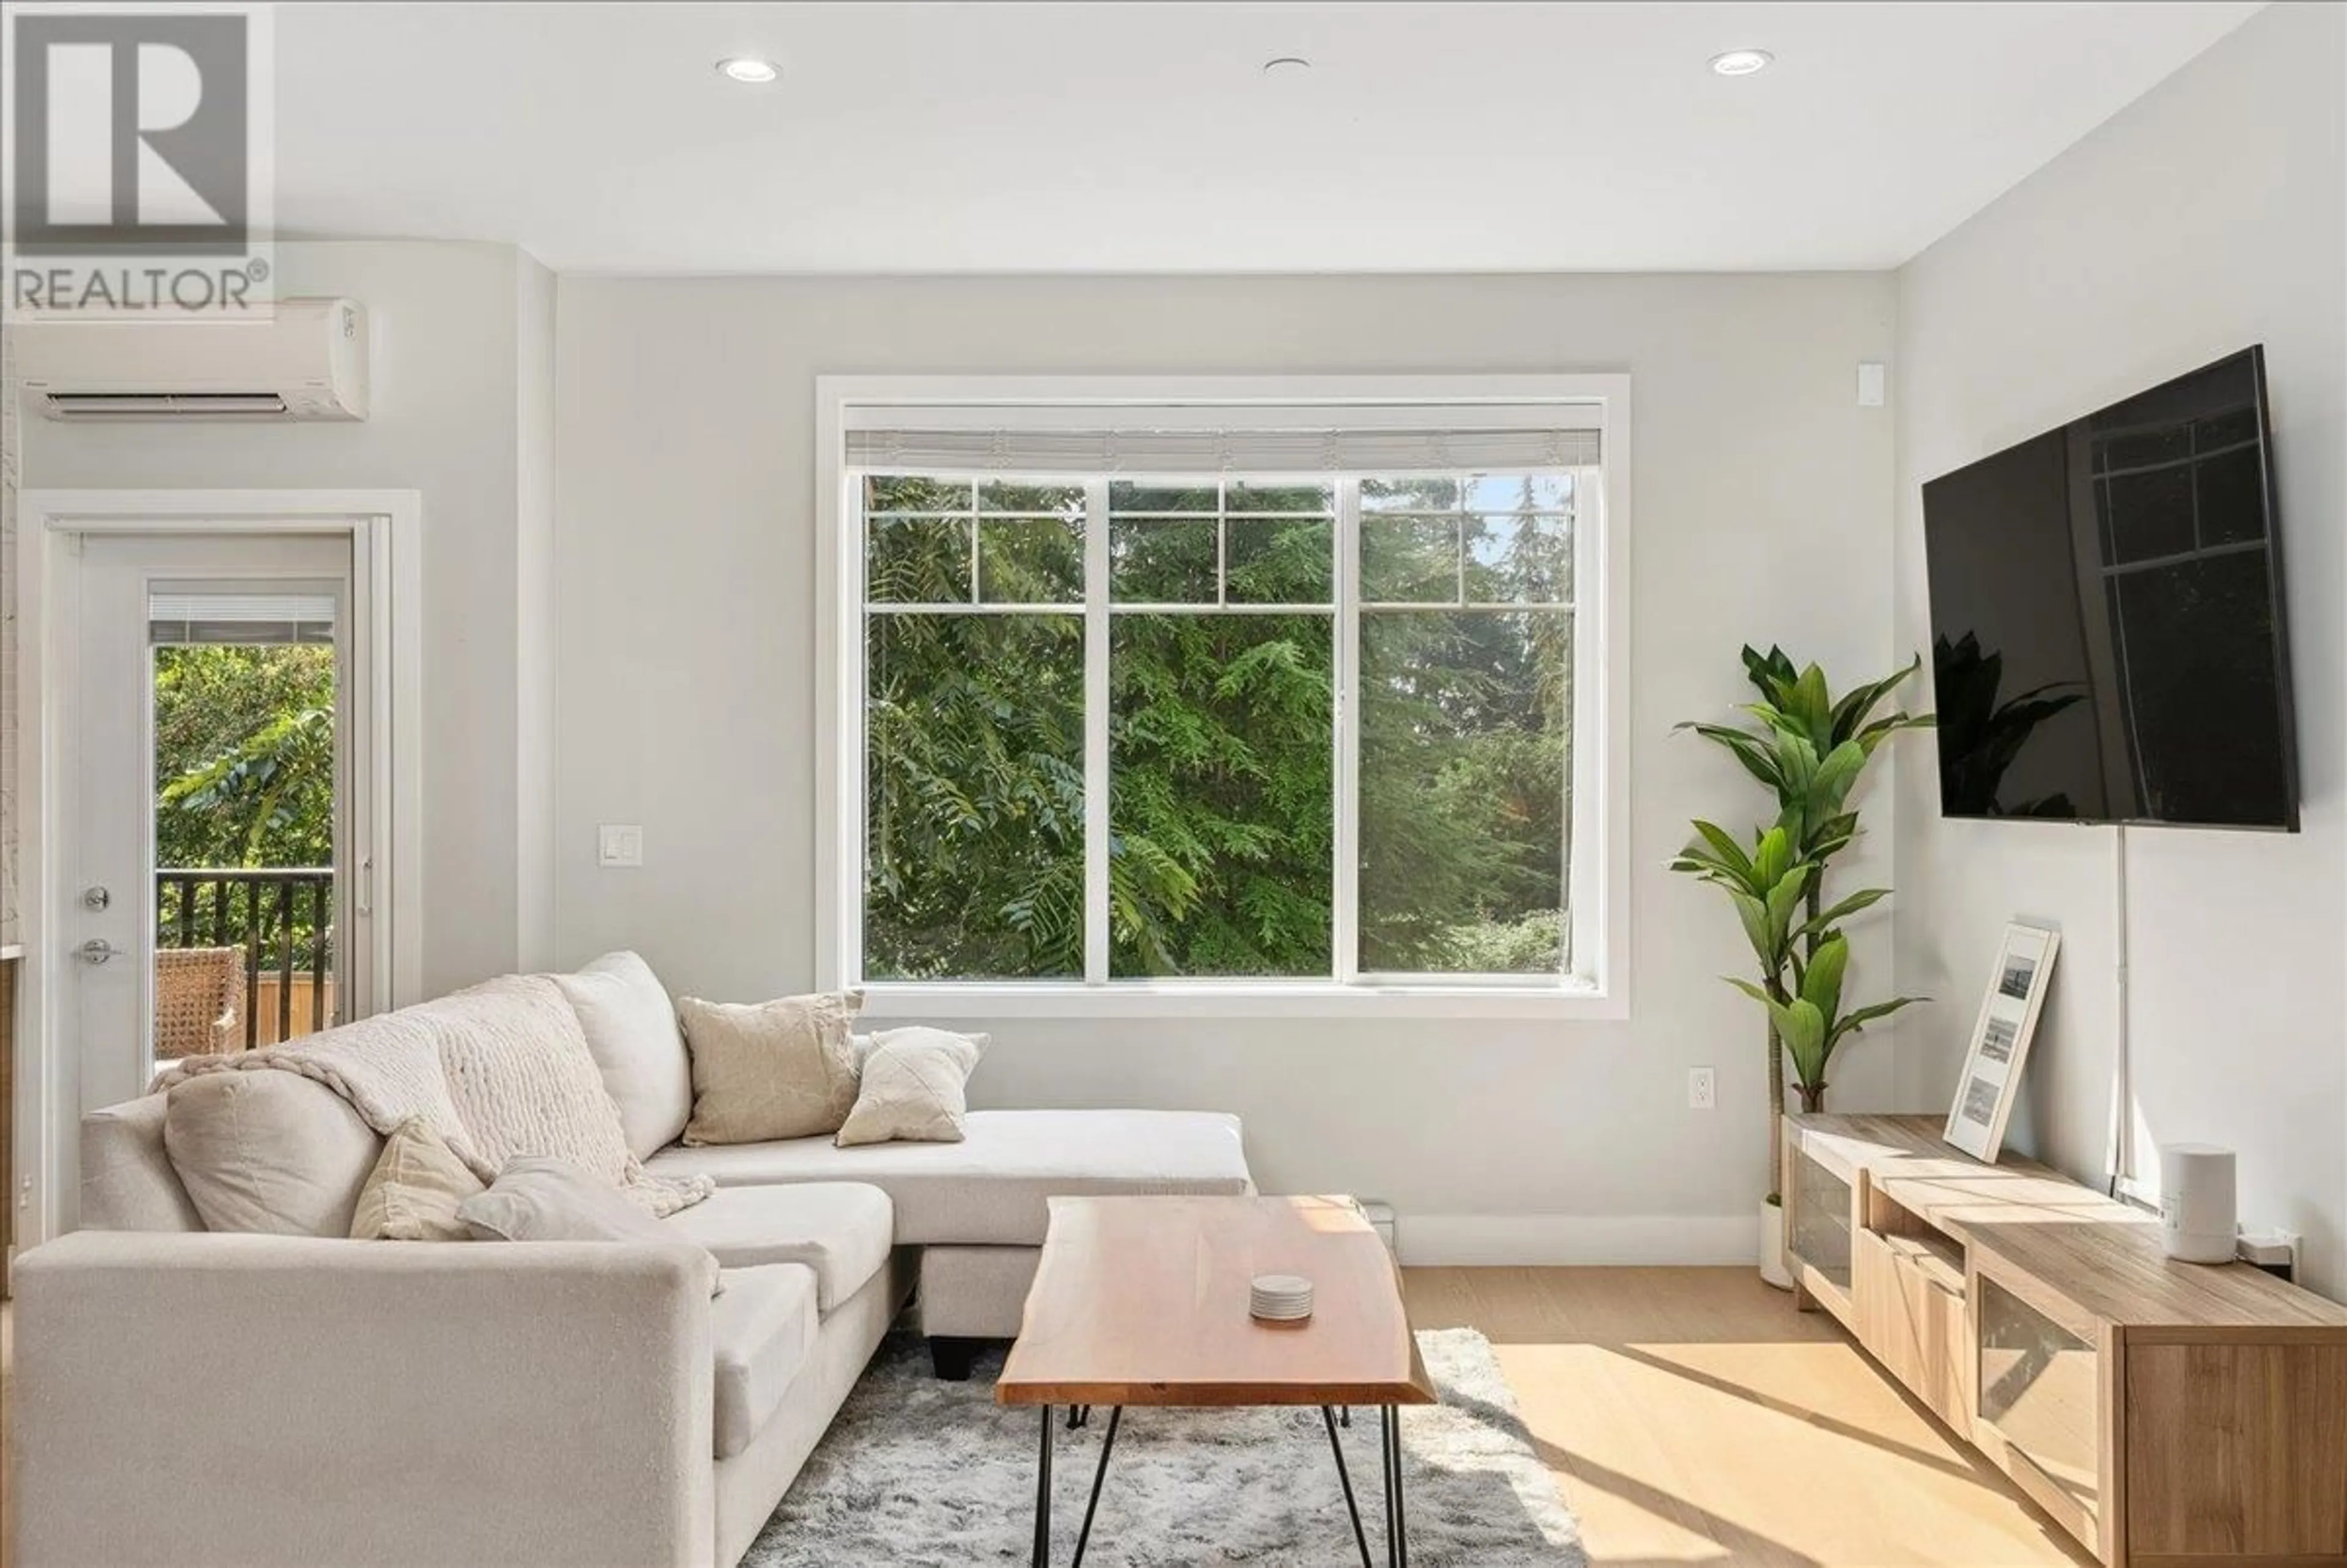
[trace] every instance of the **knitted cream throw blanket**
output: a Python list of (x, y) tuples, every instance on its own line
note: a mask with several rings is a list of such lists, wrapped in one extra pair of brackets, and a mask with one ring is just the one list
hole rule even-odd
[(666, 1215), (707, 1197), (714, 1187), (706, 1176), (672, 1181), (650, 1174), (628, 1149), (617, 1107), (605, 1089), (576, 1014), (555, 983), (542, 976), (513, 976), (303, 1038), (295, 1043), (243, 1053), (185, 1058), (157, 1075), (156, 1091), (205, 1071), (272, 1070), (292, 1071), (341, 1094), (376, 1132), (387, 1135), (405, 1119), (420, 1116), (480, 1179), (492, 1182), (511, 1158), (527, 1153), (562, 1157), (622, 1187), (657, 1215)]

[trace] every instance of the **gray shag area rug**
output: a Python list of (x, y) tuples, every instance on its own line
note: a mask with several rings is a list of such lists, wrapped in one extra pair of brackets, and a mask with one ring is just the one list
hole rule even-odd
[[(1040, 1413), (996, 1405), (991, 1387), (1002, 1353), (984, 1358), (969, 1383), (937, 1381), (920, 1339), (898, 1334), (887, 1341), (745, 1559), (744, 1568), (1028, 1563), (1031, 1548)], [(1360, 1562), (1318, 1410), (1133, 1409), (1123, 1416), (1085, 1562), (1099, 1568), (1170, 1568), (1229, 1563), (1344, 1568)], [(1441, 1403), (1402, 1412), (1409, 1547), (1415, 1568), (1586, 1568), (1576, 1524), (1532, 1446), (1487, 1339), (1471, 1329), (1421, 1332), (1418, 1339)], [(1071, 1555), (1109, 1413), (1099, 1409), (1085, 1429), (1054, 1432), (1053, 1562), (1064, 1565)], [(1376, 1412), (1359, 1409), (1341, 1437), (1376, 1563), (1385, 1563)]]

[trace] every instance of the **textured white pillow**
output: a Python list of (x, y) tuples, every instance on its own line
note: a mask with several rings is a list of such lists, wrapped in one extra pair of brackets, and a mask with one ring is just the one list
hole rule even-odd
[(692, 1248), (705, 1261), (710, 1295), (720, 1288), (720, 1266), (715, 1256), (650, 1214), (620, 1191), (567, 1160), (549, 1156), (522, 1156), (510, 1161), (489, 1188), (458, 1204), (456, 1214), (476, 1239), (522, 1242), (579, 1241), (650, 1244)]
[(645, 960), (630, 950), (599, 957), (575, 973), (550, 975), (575, 1011), (607, 1091), (618, 1108), (629, 1150), (641, 1161), (679, 1139), (692, 1110), (692, 1084), (684, 1040), (671, 998)]
[(200, 1073), (171, 1087), (165, 1102), (164, 1143), (170, 1162), (209, 1231), (347, 1237), (360, 1194), (384, 1144), (342, 1095), (290, 1070), (258, 1068)]
[(953, 1143), (964, 1141), (967, 1081), (990, 1040), (987, 1034), (967, 1035), (917, 1026), (876, 1032), (872, 1050), (865, 1059), (858, 1098), (835, 1139), (839, 1147), (898, 1141)]

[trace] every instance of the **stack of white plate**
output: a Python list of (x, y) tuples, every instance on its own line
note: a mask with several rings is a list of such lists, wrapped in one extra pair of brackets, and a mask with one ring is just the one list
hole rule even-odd
[(1312, 1316), (1314, 1300), (1312, 1282), (1300, 1276), (1272, 1275), (1256, 1277), (1252, 1281), (1250, 1316), (1261, 1320), (1280, 1322), (1302, 1320)]

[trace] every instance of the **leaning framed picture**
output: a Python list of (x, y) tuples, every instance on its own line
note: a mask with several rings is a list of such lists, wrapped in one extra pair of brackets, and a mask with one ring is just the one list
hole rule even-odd
[(1986, 1163), (1998, 1157), (2026, 1057), (2046, 992), (2060, 938), (2055, 931), (2014, 922), (2005, 929), (1943, 1135), (1945, 1142)]

